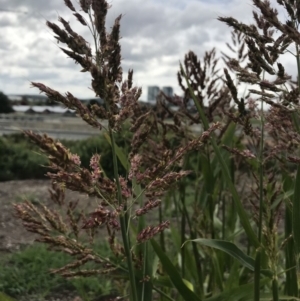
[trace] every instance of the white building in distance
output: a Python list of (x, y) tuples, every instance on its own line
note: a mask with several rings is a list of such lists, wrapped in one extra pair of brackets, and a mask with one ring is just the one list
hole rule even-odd
[(147, 99), (149, 103), (150, 102), (156, 101), (156, 99), (160, 91), (160, 88), (157, 86), (149, 86), (148, 89), (148, 95)]
[(173, 89), (171, 86), (165, 86), (161, 89), (157, 86), (149, 86), (148, 89), (148, 93), (147, 102), (152, 103), (156, 103), (157, 96), (159, 95), (160, 91), (162, 91), (165, 95), (169, 97), (173, 97), (174, 94)]
[(173, 89), (171, 86), (164, 86), (162, 89), (162, 91), (165, 95), (169, 97), (173, 97), (174, 94)]

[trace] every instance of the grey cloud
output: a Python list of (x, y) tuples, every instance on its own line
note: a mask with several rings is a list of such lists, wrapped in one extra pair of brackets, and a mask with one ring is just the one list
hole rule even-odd
[[(221, 42), (229, 36), (229, 29), (223, 24), (216, 20), (219, 14), (231, 15), (230, 9), (236, 18), (244, 16), (245, 2), (236, 0), (230, 2), (226, 0), (227, 6), (220, 5), (226, 1), (220, 1), (209, 5), (202, 2), (190, 0), (147, 1), (137, 0), (116, 0), (108, 2), (113, 5), (109, 12), (107, 30), (111, 27), (115, 18), (120, 14), (124, 14), (121, 23), (121, 35), (122, 55), (123, 59), (122, 64), (124, 69), (133, 68), (136, 75), (135, 80), (139, 81), (137, 77), (147, 78), (147, 74), (153, 74), (155, 68), (159, 69), (159, 75), (165, 78), (169, 76), (176, 85), (176, 75), (179, 60), (183, 60), (184, 54), (190, 50), (194, 50), (200, 56), (216, 41)], [(63, 0), (1, 0), (0, 8), (10, 9), (20, 11), (27, 11), (27, 14), (18, 14), (18, 16), (1, 18), (2, 14), (0, 11), (0, 51), (3, 68), (11, 71), (5, 71), (21, 87), (27, 87), (19, 84), (25, 77), (14, 74), (10, 67), (14, 66), (27, 71), (26, 79), (39, 81), (46, 80), (52, 85), (56, 85), (60, 88), (73, 86), (76, 91), (81, 91), (78, 87), (82, 84), (86, 87), (90, 85), (90, 79), (79, 73), (80, 67), (62, 53), (58, 47), (65, 45), (57, 45), (50, 30), (45, 26), (45, 21), (49, 20), (57, 23), (57, 16), (62, 14), (75, 30), (79, 29), (83, 36), (89, 35), (87, 28), (81, 27), (65, 6)], [(20, 43), (16, 46), (11, 35), (12, 31)], [(142, 44), (143, 39), (149, 39), (149, 43)], [(12, 85), (4, 83), (3, 85), (11, 89)], [(1, 83), (10, 79), (3, 77)], [(211, 29), (215, 33), (212, 38)], [(246, 15), (251, 17), (251, 11)], [(75, 7), (77, 1), (73, 0)], [(26, 32), (30, 33), (27, 37)], [(15, 54), (11, 54), (12, 50)]]
[(57, 10), (57, 9), (62, 7), (63, 1), (59, 0), (50, 0), (52, 1), (46, 0), (25, 0), (27, 1), (21, 0), (2, 0), (1, 3), (1, 8), (6, 10), (10, 10), (16, 12), (23, 12), (25, 11), (29, 13), (40, 12), (47, 12), (53, 10)]

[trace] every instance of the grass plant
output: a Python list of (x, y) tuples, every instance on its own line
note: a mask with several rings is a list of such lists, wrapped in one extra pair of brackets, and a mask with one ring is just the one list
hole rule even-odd
[[(39, 235), (38, 241), (45, 243), (60, 253), (68, 253), (73, 261), (52, 271), (65, 277), (89, 277), (100, 274), (111, 274), (112, 279), (123, 279), (124, 289), (119, 292), (121, 298), (132, 301), (169, 300), (209, 300), (299, 300), (299, 254), (300, 250), (299, 221), (300, 170), (299, 143), (299, 83), (286, 73), (280, 59), (285, 55), (294, 55), (298, 66), (300, 37), (298, 27), (300, 20), (300, 7), (298, 1), (280, 0), (272, 4), (268, 1), (254, 0), (253, 24), (247, 25), (231, 17), (220, 17), (219, 20), (232, 28), (232, 44), (227, 44), (233, 56), (213, 50), (208, 51), (201, 60), (192, 51), (188, 52), (179, 67), (178, 82), (184, 93), (183, 97), (169, 97), (161, 93), (157, 110), (143, 111), (138, 102), (142, 89), (133, 86), (133, 71), (129, 70), (125, 80), (121, 65), (120, 26), (121, 16), (117, 17), (109, 33), (106, 29), (105, 20), (109, 5), (105, 0), (79, 0), (80, 11), (68, 0), (65, 3), (80, 24), (90, 29), (95, 45), (90, 45), (81, 35), (73, 31), (69, 22), (59, 16), (61, 27), (47, 20), (47, 26), (53, 31), (62, 51), (91, 76), (91, 84), (96, 96), (104, 100), (105, 108), (96, 104), (88, 108), (69, 92), (63, 94), (41, 83), (33, 82), (33, 86), (53, 100), (77, 112), (78, 116), (95, 128), (103, 129), (102, 119), (108, 121), (105, 137), (112, 150), (113, 178), (105, 176), (100, 164), (101, 150), (91, 157), (89, 168), (83, 167), (79, 156), (73, 153), (61, 143), (47, 136), (25, 131), (26, 135), (48, 156), (50, 169), (48, 175), (53, 181), (52, 199), (65, 215), (41, 205), (35, 205), (29, 202), (15, 205), (15, 211), (27, 229)], [(70, 189), (98, 198), (94, 211), (87, 215), (73, 215), (77, 202), (64, 199), (64, 189)], [(111, 253), (108, 258), (94, 249), (94, 240), (99, 234), (99, 227), (106, 228)], [(116, 142), (115, 135), (126, 132), (125, 122), (129, 122), (132, 136), (128, 155)], [(286, 21), (279, 20), (276, 5), (285, 11)], [(87, 262), (94, 262), (98, 268), (84, 268)], [(190, 130), (194, 124), (201, 128), (200, 134)], [(125, 169), (125, 177), (119, 174), (120, 165)], [(169, 104), (177, 105), (179, 110), (171, 111)], [(171, 116), (172, 122), (165, 119)]]

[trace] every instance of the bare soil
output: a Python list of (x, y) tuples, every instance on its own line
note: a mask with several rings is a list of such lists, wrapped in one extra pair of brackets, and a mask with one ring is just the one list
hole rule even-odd
[[(50, 208), (54, 205), (50, 198), (49, 189), (51, 189), (51, 181), (47, 180), (25, 180), (23, 181), (16, 181), (0, 182), (0, 256), (16, 251), (25, 246), (32, 244), (36, 237), (33, 233), (27, 232), (22, 225), (21, 221), (14, 216), (14, 211), (13, 204), (21, 202), (27, 199), (34, 202), (41, 202), (50, 207)], [(86, 208), (86, 210), (90, 210), (95, 207), (95, 202), (93, 199), (75, 192), (67, 191), (66, 194), (66, 200), (80, 200), (81, 206)], [(64, 294), (60, 294), (53, 296), (49, 296), (46, 300), (53, 301), (83, 301), (80, 297), (71, 292)], [(18, 301), (28, 301), (41, 300), (37, 299), (33, 296), (24, 296)], [(104, 299), (100, 298), (99, 300), (113, 300), (109, 298)]]
[[(0, 252), (10, 252), (18, 250), (22, 246), (33, 243), (36, 236), (32, 233), (26, 231), (22, 225), (21, 221), (14, 216), (14, 212), (13, 203), (19, 203), (27, 199), (34, 202), (40, 202), (51, 208), (54, 205), (50, 198), (49, 189), (51, 189), (51, 181), (47, 180), (24, 180), (22, 181), (14, 181), (0, 182)], [(95, 200), (84, 195), (80, 195), (79, 193), (71, 191), (66, 191), (66, 200), (80, 200), (79, 204), (87, 210), (90, 208), (95, 208)]]
[(22, 224), (18, 219), (14, 217), (13, 203), (18, 203), (27, 198), (39, 200), (46, 203), (50, 201), (48, 191), (50, 187), (50, 182), (47, 180), (27, 180), (23, 181), (16, 181), (0, 182), (0, 202), (1, 206), (0, 215), (0, 251), (5, 252), (14, 251), (19, 249), (21, 245), (31, 244), (35, 238), (33, 234), (28, 232), (23, 228)]

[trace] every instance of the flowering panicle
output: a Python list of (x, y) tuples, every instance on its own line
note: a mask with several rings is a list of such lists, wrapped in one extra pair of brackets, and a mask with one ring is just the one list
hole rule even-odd
[(25, 134), (37, 145), (41, 148), (41, 150), (48, 154), (48, 158), (53, 165), (53, 167), (62, 168), (68, 170), (79, 170), (81, 162), (77, 154), (72, 154), (69, 149), (68, 149), (59, 142), (54, 141), (53, 139), (45, 134), (43, 136), (32, 132), (33, 131), (24, 131)]
[(60, 186), (52, 182), (52, 189), (49, 189), (50, 197), (54, 204), (56, 204), (60, 206), (63, 206), (65, 201), (65, 191), (59, 187)]
[(79, 1), (80, 5), (80, 6), (85, 13), (88, 13), (92, 3), (92, 0), (81, 0)]
[(56, 24), (48, 21), (46, 23), (49, 28), (53, 30), (53, 32), (57, 35), (54, 37), (58, 40), (57, 41), (65, 44), (75, 53), (82, 55), (91, 56), (91, 51), (92, 51), (88, 43), (84, 38), (73, 31), (70, 26), (68, 22), (67, 22), (61, 17), (59, 17), (59, 21), (64, 25), (65, 29), (65, 30), (60, 29)]
[(117, 211), (112, 212), (106, 209), (102, 206), (99, 206), (95, 211), (91, 213), (87, 219), (82, 227), (84, 229), (89, 229), (101, 226), (106, 224), (114, 229), (119, 230), (120, 228), (119, 222), (117, 221), (118, 213)]
[(180, 180), (182, 178), (191, 173), (189, 172), (191, 171), (181, 171), (179, 172), (170, 172), (160, 178), (154, 180), (150, 182), (151, 183), (147, 186), (147, 190), (148, 194), (150, 192), (165, 190), (173, 184)]
[(68, 108), (74, 110), (76, 110), (77, 114), (85, 121), (93, 127), (100, 129), (102, 129), (102, 125), (99, 123), (97, 119), (90, 111), (85, 105), (83, 105), (81, 101), (75, 97), (70, 93), (66, 93), (66, 96), (61, 95), (60, 93), (40, 83), (32, 82), (32, 86), (37, 87), (40, 91), (45, 93), (48, 97), (48, 98), (57, 102), (61, 102), (63, 104)]
[(141, 165), (142, 157), (140, 154), (135, 154), (131, 160), (131, 164), (128, 177), (131, 181), (134, 178), (139, 176), (139, 169)]
[(138, 101), (140, 97), (142, 92), (141, 88), (131, 87), (132, 83), (130, 83), (130, 78), (132, 78), (133, 71), (129, 70), (127, 82), (126, 80), (122, 85), (121, 90), (122, 94), (121, 94), (119, 103), (121, 107), (121, 108), (118, 114), (114, 116), (115, 120), (116, 127), (120, 127), (120, 124), (133, 115), (138, 106)]
[(136, 216), (140, 216), (146, 214), (151, 210), (157, 207), (161, 204), (161, 200), (159, 199), (153, 199), (155, 200), (149, 199), (142, 208), (137, 209), (135, 212)]
[(129, 187), (128, 181), (125, 178), (121, 176), (120, 175), (119, 179), (121, 187), (121, 193), (124, 198), (127, 199), (132, 196), (132, 193), (130, 188)]
[(92, 180), (94, 183), (98, 181), (100, 177), (102, 172), (100, 168), (100, 156), (99, 154), (95, 154), (91, 157), (90, 162), (90, 167), (92, 170)]
[(76, 191), (83, 192), (90, 196), (96, 196), (104, 201), (108, 200), (115, 203), (116, 195), (116, 186), (114, 182), (108, 178), (100, 177), (96, 183), (92, 174), (88, 169), (83, 168), (78, 172), (68, 172), (61, 170), (55, 173), (48, 172), (47, 176), (57, 183), (59, 183), (64, 187), (71, 190)]
[[(200, 116), (196, 113), (196, 115), (189, 113), (191, 112), (197, 112), (196, 108), (191, 101), (192, 96), (190, 93), (189, 87), (185, 86), (185, 81), (183, 71), (184, 71), (189, 79), (191, 88), (194, 92), (195, 100), (202, 108), (207, 118), (210, 122), (213, 121), (213, 116), (224, 116), (222, 109), (228, 108), (230, 104), (229, 90), (222, 85), (219, 85), (220, 76), (218, 67), (219, 61), (216, 57), (216, 50), (212, 49), (211, 51), (205, 53), (203, 63), (199, 60), (196, 54), (191, 51), (185, 56), (184, 65), (184, 70), (178, 71), (178, 81), (180, 86), (184, 93), (184, 96), (182, 102), (184, 107), (183, 112), (188, 119), (193, 123), (201, 123)], [(170, 97), (165, 99), (170, 102)], [(208, 108), (203, 104), (208, 103)]]
[(71, 1), (69, 0), (64, 0), (66, 6), (72, 11), (76, 12), (76, 10)]
[(164, 221), (166, 222), (163, 222), (157, 226), (149, 226), (141, 231), (138, 235), (137, 237), (137, 241), (138, 243), (142, 243), (149, 240), (155, 236), (157, 234), (161, 232), (169, 227), (170, 223), (169, 221)]
[(249, 150), (239, 150), (236, 148), (231, 148), (225, 145), (223, 145), (223, 149), (224, 148), (230, 152), (230, 153), (241, 156), (247, 159), (254, 159), (257, 157)]

